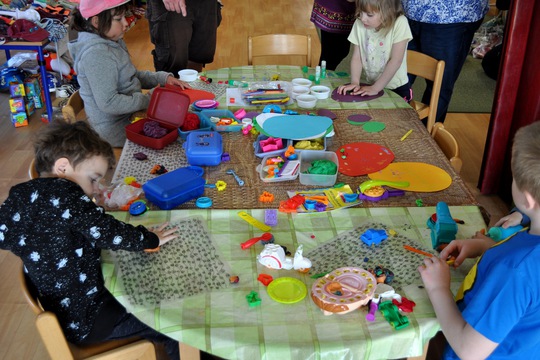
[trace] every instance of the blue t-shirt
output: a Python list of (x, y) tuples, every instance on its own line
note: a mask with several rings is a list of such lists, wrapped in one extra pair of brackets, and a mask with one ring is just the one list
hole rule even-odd
[(489, 0), (402, 0), (402, 4), (407, 18), (420, 22), (438, 24), (465, 23), (470, 23), (475, 22), (483, 18), (489, 9)]
[[(488, 339), (499, 344), (488, 359), (540, 359), (540, 278), (539, 274), (540, 256), (540, 236), (531, 235), (525, 230), (506, 240), (498, 243), (484, 253), (466, 277), (456, 297), (456, 302), (466, 322)], [(457, 355), (448, 346), (444, 359), (458, 359)]]

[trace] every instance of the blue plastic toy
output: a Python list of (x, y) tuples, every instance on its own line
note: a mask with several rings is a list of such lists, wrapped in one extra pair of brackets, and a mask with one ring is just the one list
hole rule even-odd
[(439, 202), (436, 207), (436, 214), (433, 214), (427, 221), (427, 225), (431, 230), (432, 249), (438, 249), (440, 245), (448, 243), (456, 238), (457, 230), (457, 225), (455, 221), (452, 217), (448, 205), (444, 202)]
[(495, 241), (500, 241), (505, 239), (513, 235), (523, 229), (523, 226), (519, 225), (518, 225), (506, 228), (498, 227), (491, 227), (488, 232), (487, 235), (488, 236)]
[(369, 246), (373, 245), (377, 245), (381, 243), (381, 241), (385, 240), (388, 236), (385, 230), (381, 229), (378, 230), (374, 229), (369, 229), (363, 233), (360, 237), (360, 238), (365, 244)]

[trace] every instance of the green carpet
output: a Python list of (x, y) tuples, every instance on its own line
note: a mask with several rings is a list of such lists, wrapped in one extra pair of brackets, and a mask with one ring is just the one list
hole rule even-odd
[[(494, 94), (496, 81), (488, 77), (483, 70), (481, 64), (481, 59), (476, 59), (469, 55), (454, 87), (453, 95), (449, 107), (449, 112), (458, 113), (490, 113), (492, 108)], [(413, 91), (416, 97), (420, 99), (425, 87), (425, 83), (421, 78), (413, 86)], [(348, 57), (343, 60), (338, 66), (336, 70), (350, 72), (350, 58), (352, 55), (352, 50)]]

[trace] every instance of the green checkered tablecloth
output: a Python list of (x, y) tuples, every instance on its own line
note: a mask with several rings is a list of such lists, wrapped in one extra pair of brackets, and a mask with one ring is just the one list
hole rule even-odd
[[(191, 85), (195, 88), (210, 91), (217, 95), (216, 99), (220, 104), (219, 108), (227, 108), (226, 89), (228, 85), (218, 83), (222, 82), (226, 83), (230, 80), (249, 82), (256, 82), (271, 81), (274, 76), (278, 76), (280, 81), (290, 81), (295, 78), (309, 78), (309, 75), (314, 75), (314, 69), (312, 68), (306, 73), (302, 72), (302, 67), (285, 65), (259, 65), (255, 66), (248, 66), (224, 68), (206, 71), (201, 74), (212, 79), (212, 84), (207, 84), (200, 80), (198, 80)], [(330, 98), (317, 101), (316, 109), (384, 109), (411, 108), (399, 95), (386, 89), (384, 95), (374, 100), (359, 102), (339, 102), (335, 101)], [(346, 73), (330, 71), (328, 71), (326, 79), (321, 79), (320, 84), (327, 86), (332, 90), (341, 85), (350, 82), (350, 75)], [(297, 110), (298, 106), (294, 103), (288, 106), (283, 106), (281, 108)], [(228, 108), (236, 107), (233, 105)], [(263, 108), (262, 105), (257, 108)]]
[[(290, 270), (269, 270), (255, 259), (264, 247), (259, 243), (246, 250), (240, 249), (240, 243), (263, 233), (237, 216), (238, 210), (200, 210), (150, 211), (138, 217), (132, 217), (126, 212), (111, 213), (117, 218), (133, 224), (153, 225), (168, 221), (173, 225), (196, 217), (206, 226), (192, 230), (199, 237), (193, 237), (186, 231), (184, 242), (209, 237), (212, 250), (219, 254), (219, 261), (213, 262), (200, 255), (201, 246), (167, 258), (170, 263), (161, 265), (160, 270), (145, 263), (133, 263), (133, 267), (147, 267), (159, 289), (164, 281), (173, 277), (190, 277), (177, 268), (194, 265), (203, 272), (225, 262), (232, 275), (238, 275), (240, 280), (237, 284), (228, 284), (218, 290), (200, 292), (196, 295), (177, 299), (171, 298), (148, 305), (134, 304), (127, 293), (117, 257), (105, 252), (103, 266), (107, 286), (117, 299), (140, 319), (157, 330), (184, 343), (227, 359), (292, 359), (381, 359), (400, 358), (420, 355), (426, 342), (439, 330), (439, 325), (416, 270), (423, 256), (400, 249), (403, 242), (431, 252), (430, 232), (425, 222), (435, 211), (435, 207), (421, 207), (395, 208), (354, 208), (314, 214), (291, 214), (279, 213), (277, 225), (271, 230), (276, 242), (294, 252), (301, 243), (304, 247), (304, 256), (313, 256), (315, 269), (323, 260), (336, 267), (357, 266), (367, 269), (380, 264), (394, 271), (396, 292), (417, 303), (413, 313), (407, 314), (410, 324), (407, 328), (395, 331), (379, 312), (374, 323), (365, 321), (366, 308), (362, 308), (347, 314), (325, 316), (309, 296), (310, 289), (315, 280), (310, 277), (311, 273), (303, 274)], [(372, 226), (396, 230), (397, 236), (387, 239), (388, 244), (375, 249), (365, 247), (355, 258), (349, 255), (341, 260), (333, 254), (332, 258), (325, 259), (329, 244), (336, 241), (350, 242), (359, 232)], [(256, 280), (260, 273), (270, 274), (274, 278), (295, 277), (307, 285), (308, 296), (296, 304), (281, 304), (269, 298), (265, 286)], [(479, 207), (474, 206), (450, 206), (452, 217), (464, 220), (465, 224), (459, 225), (458, 238), (468, 238), (485, 226)], [(457, 270), (452, 270), (452, 287), (455, 292), (474, 261), (469, 260)], [(245, 296), (255, 290), (263, 301), (259, 307), (249, 307)], [(246, 210), (258, 220), (264, 221), (264, 210)], [(170, 242), (160, 250), (164, 255)], [(192, 278), (199, 278), (197, 272)]]

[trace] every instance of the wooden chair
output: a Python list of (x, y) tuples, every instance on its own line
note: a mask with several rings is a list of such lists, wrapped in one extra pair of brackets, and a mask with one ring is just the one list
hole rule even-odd
[(431, 99), (429, 104), (425, 104), (419, 101), (412, 100), (410, 104), (417, 112), (420, 119), (421, 120), (427, 117), (427, 130), (431, 133), (436, 119), (437, 109), (445, 64), (443, 60), (437, 60), (429, 56), (413, 50), (407, 50), (407, 71), (409, 73), (433, 82), (433, 87)]
[(311, 42), (311, 35), (286, 34), (266, 34), (268, 35), (252, 36), (248, 36), (248, 65), (253, 65), (253, 57), (274, 56), (306, 56), (306, 61), (302, 64), (312, 67), (317, 65), (312, 61)]
[(37, 315), (36, 320), (36, 327), (51, 359), (56, 360), (86, 359), (90, 360), (131, 360), (135, 359), (146, 360), (156, 360), (156, 355), (154, 346), (150, 341), (137, 338), (106, 342), (94, 345), (84, 346), (76, 346), (68, 342), (65, 337), (55, 314), (43, 309), (37, 297), (37, 290), (34, 286), (27, 278), (21, 266), (20, 277), (20, 282), (23, 293), (26, 300), (33, 312)]
[(77, 120), (86, 120), (86, 115), (84, 111), (84, 103), (80, 95), (79, 90), (77, 90), (70, 96), (68, 100), (66, 105), (62, 109), (62, 114), (64, 118), (67, 122), (74, 122)]
[(442, 123), (439, 122), (434, 124), (432, 132), (432, 136), (445, 155), (446, 155), (454, 169), (459, 174), (462, 167), (462, 161), (459, 156), (459, 146), (454, 136), (446, 129)]

